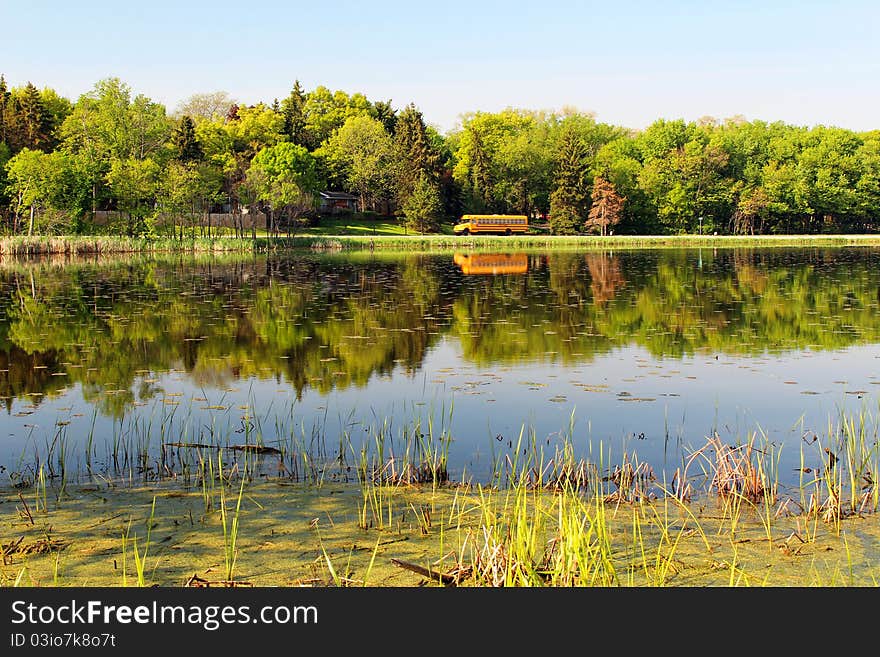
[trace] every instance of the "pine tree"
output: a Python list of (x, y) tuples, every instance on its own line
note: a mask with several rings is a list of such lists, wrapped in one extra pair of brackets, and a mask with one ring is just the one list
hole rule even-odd
[(578, 232), (583, 222), (588, 202), (587, 189), (588, 167), (586, 149), (581, 139), (574, 131), (569, 129), (564, 132), (560, 140), (555, 177), (555, 188), (551, 195), (550, 204), (551, 215), (549, 222), (551, 230), (554, 234), (574, 234)]
[(407, 227), (421, 233), (432, 232), (437, 230), (442, 209), (442, 203), (437, 183), (431, 178), (423, 173), (416, 182), (411, 193), (402, 206), (406, 220)]
[[(7, 102), (4, 120), (7, 133), (7, 141), (13, 152), (18, 152), (25, 148), (47, 151), (51, 149), (52, 143), (52, 133), (51, 117), (38, 90), (32, 83), (28, 82), (23, 91), (19, 94), (12, 96), (12, 103)], [(12, 111), (8, 111), (11, 103)]]
[(480, 210), (488, 209), (492, 204), (492, 180), (489, 156), (483, 144), (482, 138), (477, 131), (471, 130), (473, 144), (472, 163), (470, 174), (470, 180), (473, 198), (476, 208)]
[(376, 118), (381, 122), (389, 134), (394, 135), (396, 131), (396, 124), (398, 120), (398, 117), (391, 104), (391, 100), (386, 101), (377, 101), (373, 103), (376, 114)]
[(594, 181), (591, 197), (591, 208), (585, 226), (588, 230), (598, 228), (602, 236), (606, 235), (608, 228), (618, 224), (621, 218), (625, 199), (617, 193), (612, 183), (605, 178), (597, 176)]
[(173, 136), (173, 141), (176, 151), (176, 159), (182, 162), (191, 162), (201, 160), (203, 156), (203, 152), (196, 135), (194, 122), (190, 116), (183, 116)]
[(426, 177), (436, 186), (440, 176), (440, 157), (430, 140), (422, 114), (411, 102), (397, 117), (394, 139), (395, 149), (398, 162), (397, 191), (398, 202), (403, 206), (416, 187), (421, 177)]
[(299, 80), (297, 79), (289, 95), (281, 101), (281, 112), (284, 117), (283, 133), (287, 135), (291, 142), (297, 145), (305, 145), (305, 136), (304, 131), (305, 125), (304, 108), (306, 97)]
[(0, 142), (6, 142), (7, 138), (6, 119), (8, 98), (10, 96), (4, 76), (0, 73)]

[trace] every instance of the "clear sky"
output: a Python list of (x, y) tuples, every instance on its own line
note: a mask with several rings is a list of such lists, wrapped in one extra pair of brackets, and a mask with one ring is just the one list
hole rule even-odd
[(880, 128), (880, 0), (726, 0), (689, 0), (479, 1), (296, 1), (242, 0), (126, 2), (122, 0), (0, 0), (0, 70), (12, 87), (32, 82), (75, 100), (102, 78), (116, 77), (172, 110), (192, 93), (223, 90), (244, 104), (285, 97), (297, 77), (308, 91), (319, 85), (352, 93), (360, 91), (372, 100), (390, 100), (396, 109), (415, 102), (429, 122), (444, 132), (454, 127), (462, 113), (508, 107), (557, 110), (567, 106), (595, 113), (599, 121), (640, 129), (658, 118), (743, 117), (803, 125), (834, 125), (860, 131)]

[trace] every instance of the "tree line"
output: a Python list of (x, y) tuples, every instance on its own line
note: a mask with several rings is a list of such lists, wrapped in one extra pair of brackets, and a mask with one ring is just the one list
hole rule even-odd
[[(290, 231), (316, 216), (321, 189), (354, 193), (365, 216), (400, 216), (413, 231), (431, 232), (469, 212), (513, 213), (545, 218), (551, 233), (681, 234), (698, 232), (740, 234), (872, 232), (880, 219), (880, 130), (858, 132), (830, 126), (805, 127), (738, 117), (692, 121), (660, 119), (641, 131), (597, 121), (592, 114), (566, 109), (556, 112), (516, 109), (462, 114), (460, 124), (445, 134), (430, 126), (413, 102), (398, 110), (390, 102), (319, 86), (307, 92), (297, 80), (286, 98), (252, 104), (238, 103), (227, 92), (195, 93), (172, 113), (117, 78), (103, 79), (75, 102), (32, 84), (10, 89), (0, 75), (0, 223), (5, 234), (97, 234), (188, 236), (211, 231), (210, 216), (218, 208), (232, 215), (238, 235), (246, 232), (244, 216), (255, 209), (265, 214), (270, 232)], [(110, 221), (95, 221), (99, 210), (113, 210)]]

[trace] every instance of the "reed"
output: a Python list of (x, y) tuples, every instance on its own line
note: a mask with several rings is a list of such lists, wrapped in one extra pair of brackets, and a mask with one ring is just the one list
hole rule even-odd
[(123, 531), (121, 540), (122, 554), (122, 572), (123, 586), (128, 586), (127, 577), (127, 562), (128, 544), (131, 542), (135, 568), (137, 587), (146, 587), (146, 564), (151, 543), (151, 533), (154, 524), (156, 497), (153, 496), (150, 513), (146, 523), (146, 535), (142, 554), (138, 546), (138, 534), (131, 535), (131, 518)]
[(227, 506), (227, 501), (223, 479), (223, 471), (222, 450), (218, 450), (218, 473), (221, 481), (220, 490), (220, 512), (224, 549), (225, 581), (229, 583), (234, 581), (234, 571), (238, 556), (237, 542), (239, 533), (241, 505), (247, 476), (242, 475), (234, 509), (231, 514)]
[(47, 483), (44, 466), (40, 463), (35, 480), (35, 511), (39, 512), (41, 511), (45, 513), (48, 512), (47, 489)]
[(0, 238), (0, 256), (25, 257), (52, 255), (77, 256), (140, 253), (162, 253), (177, 252), (194, 253), (237, 252), (252, 251), (256, 248), (267, 248), (268, 243), (264, 240), (255, 242), (250, 239), (241, 239), (225, 237), (184, 239), (108, 236), (10, 236)]

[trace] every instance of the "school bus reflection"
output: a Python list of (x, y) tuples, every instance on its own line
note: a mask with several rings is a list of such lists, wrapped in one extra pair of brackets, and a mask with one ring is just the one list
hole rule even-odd
[(459, 266), (463, 274), (467, 275), (490, 274), (513, 274), (526, 273), (528, 269), (528, 255), (524, 253), (454, 253), (454, 263)]

